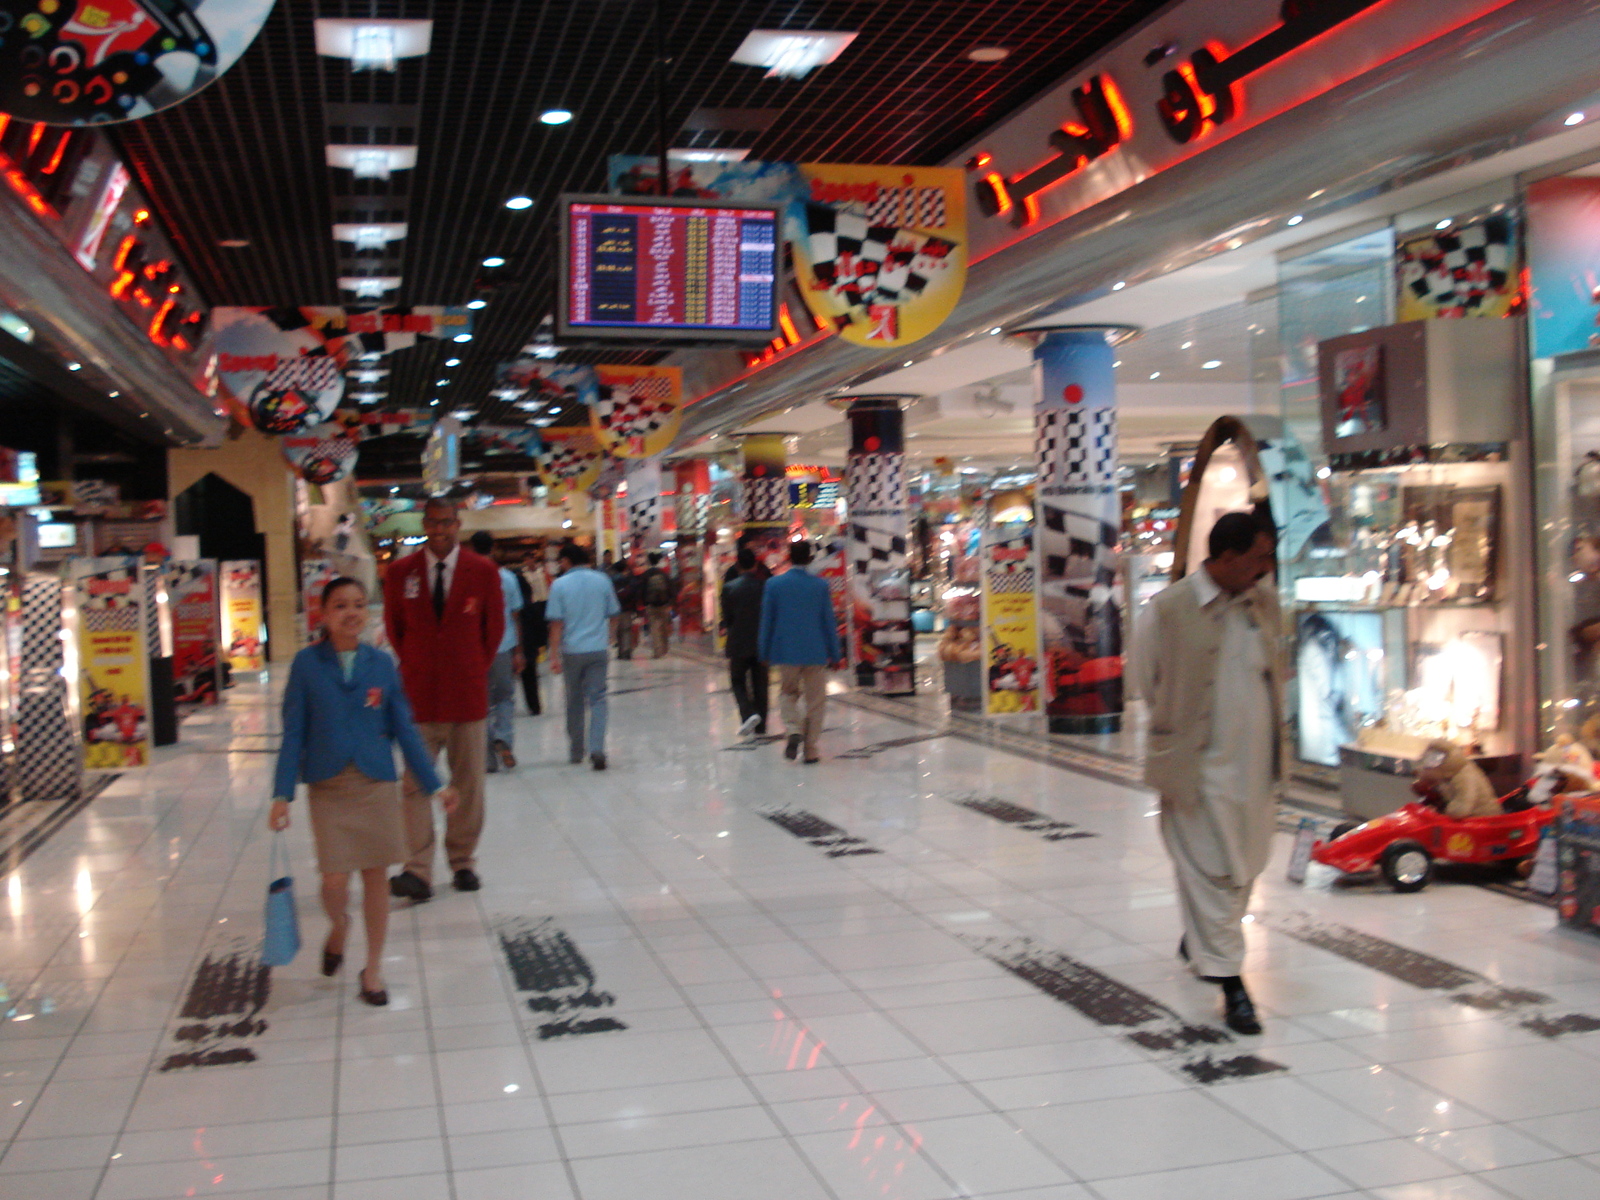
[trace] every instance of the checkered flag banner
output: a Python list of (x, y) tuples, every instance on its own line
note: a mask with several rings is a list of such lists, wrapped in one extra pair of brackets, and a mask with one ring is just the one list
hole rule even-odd
[(540, 474), (547, 479), (565, 483), (580, 476), (590, 469), (596, 456), (592, 451), (578, 449), (556, 442), (537, 455), (535, 461)]
[(311, 352), (281, 363), (266, 375), (264, 386), (271, 391), (298, 391), (302, 393), (320, 393), (331, 388), (340, 376), (340, 368), (336, 359), (324, 352)]
[(1403, 242), (1398, 249), (1397, 271), (1401, 288), (1438, 317), (1472, 316), (1506, 295), (1517, 265), (1513, 221), (1509, 216), (1499, 215), (1477, 222)]
[(1095, 506), (1102, 497), (1082, 497), (1079, 509), (1068, 508), (1048, 501), (1041, 501), (1041, 524), (1039, 532), (1040, 561), (1046, 582), (1064, 581), (1069, 589), (1086, 589), (1094, 585), (1109, 586), (1114, 582), (1120, 531), (1118, 526), (1093, 513), (1080, 510)]
[(652, 549), (659, 545), (662, 532), (662, 497), (658, 494), (635, 499), (630, 496), (626, 503), (626, 514), (630, 536), (636, 546)]
[(93, 608), (85, 606), (80, 611), (80, 619), (88, 632), (132, 632), (139, 628), (138, 608)]
[(660, 378), (644, 378), (625, 386), (617, 385), (604, 389), (594, 408), (602, 427), (611, 438), (624, 441), (647, 438), (670, 424), (677, 416), (678, 406), (669, 399), (672, 388), (671, 381)]
[(787, 527), (791, 519), (788, 478), (781, 475), (775, 478), (743, 479), (744, 523), (748, 526), (774, 526)]
[(877, 526), (852, 520), (849, 526), (848, 556), (852, 573), (859, 575), (879, 570), (895, 570), (904, 566), (907, 559), (907, 540), (905, 536)]
[(675, 496), (675, 511), (677, 526), (680, 537), (702, 537), (708, 527), (712, 496), (708, 493), (680, 493)]
[(894, 188), (880, 188), (874, 201), (865, 207), (865, 218), (874, 225), (910, 226), (920, 228), (943, 228), (948, 224), (945, 189), (936, 187), (898, 187)]
[(1107, 407), (1090, 409), (1077, 408), (1036, 410), (1036, 439), (1040, 493), (1048, 495), (1053, 488), (1084, 484), (1115, 486), (1118, 460), (1118, 434), (1116, 409)]
[[(136, 569), (131, 567), (115, 569), (95, 574), (90, 578), (114, 586), (92, 591), (79, 604), (79, 612), (107, 610), (137, 610), (139, 603), (138, 595), (131, 589), (141, 586)], [(128, 585), (126, 589), (120, 588), (124, 584)]]
[(990, 589), (993, 594), (1022, 593), (1030, 593), (1034, 590), (1036, 574), (1034, 567), (1026, 562), (1018, 563), (998, 563), (991, 566), (988, 571)]
[(864, 453), (851, 455), (847, 461), (848, 507), (851, 516), (890, 512), (903, 514), (908, 505), (905, 477), (905, 458), (903, 453)]
[(82, 762), (79, 741), (68, 715), (67, 698), (68, 681), (59, 674), (63, 665), (62, 618), (62, 583), (56, 576), (37, 574), (27, 576), (23, 585), (21, 622), (22, 648), (13, 758), (14, 782), (23, 800), (73, 799), (82, 794)]

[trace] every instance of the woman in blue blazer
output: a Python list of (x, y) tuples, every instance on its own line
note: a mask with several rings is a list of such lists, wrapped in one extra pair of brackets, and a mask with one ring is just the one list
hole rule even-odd
[(381, 966), (389, 913), (388, 866), (405, 860), (408, 853), (393, 747), (397, 742), (410, 770), (450, 813), (456, 805), (455, 791), (441, 786), (390, 656), (359, 640), (368, 620), (368, 594), (359, 582), (341, 576), (325, 586), (322, 599), (324, 639), (300, 651), (294, 659), (282, 703), (283, 738), (277, 764), (269, 826), (278, 832), (289, 827), (289, 806), (298, 779), (307, 782), (312, 827), (321, 876), (321, 897), (332, 926), (323, 950), (322, 973), (332, 976), (342, 963), (347, 932), (350, 873), (361, 872), (367, 956), (359, 981), (359, 997), (371, 1005), (388, 1004)]

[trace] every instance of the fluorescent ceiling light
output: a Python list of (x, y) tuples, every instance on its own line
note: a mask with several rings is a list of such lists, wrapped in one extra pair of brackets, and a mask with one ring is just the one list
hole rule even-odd
[(387, 223), (353, 224), (334, 224), (333, 235), (337, 241), (354, 243), (355, 250), (382, 250), (389, 242), (404, 239), (407, 235), (407, 225), (403, 223)]
[(341, 288), (350, 291), (359, 297), (380, 298), (385, 292), (396, 289), (400, 286), (402, 279), (397, 276), (359, 276), (355, 277), (341, 277), (336, 281)]
[(559, 108), (554, 108), (542, 112), (538, 118), (541, 123), (552, 126), (565, 124), (572, 120), (573, 116), (571, 111)]
[(508, 199), (505, 203), (506, 208), (518, 211), (525, 210), (533, 206), (534, 202), (530, 197), (519, 195)]
[(1007, 47), (995, 46), (980, 46), (967, 51), (966, 57), (971, 61), (981, 63), (992, 63), (1002, 61), (1010, 56), (1010, 51)]
[(479, 298), (468, 301), (465, 307), (470, 310), (480, 310), (486, 307), (488, 301)]
[(1208, 360), (1202, 364), (1202, 369), (1210, 370), (1219, 368), (1222, 364), (1220, 360)]
[(502, 257), (498, 256), (490, 256), (482, 260), (482, 266), (489, 268), (497, 268), (505, 265), (506, 260)]
[(446, 361), (445, 366), (450, 367), (459, 365), (461, 361), (459, 358), (452, 357)]
[(390, 20), (321, 18), (314, 21), (316, 49), (320, 55), (349, 59), (354, 70), (396, 70), (396, 59), (426, 55), (430, 49), (432, 20)]
[(390, 373), (388, 369), (376, 369), (363, 367), (359, 369), (347, 372), (348, 378), (361, 383), (377, 383)]
[(1570, 114), (1565, 120), (1564, 125), (1569, 127), (1577, 125), (1583, 122), (1585, 118), (1584, 112), (1578, 111)]
[(668, 151), (669, 159), (687, 162), (735, 162), (745, 160), (751, 152), (747, 149), (699, 149), (673, 148)]
[(417, 147), (411, 146), (328, 145), (326, 149), (326, 162), (329, 167), (351, 170), (357, 178), (387, 179), (393, 171), (413, 169), (416, 165)]
[(857, 36), (855, 32), (836, 32), (757, 29), (749, 33), (730, 59), (733, 63), (767, 68), (766, 78), (802, 78), (816, 67), (832, 63)]
[(540, 359), (555, 359), (560, 353), (560, 348), (554, 345), (537, 345), (530, 348), (529, 353), (534, 357)]
[(454, 336), (453, 341), (457, 343), (469, 343), (472, 339), (472, 334), (462, 333)]
[(351, 397), (359, 403), (375, 403), (381, 401), (386, 397), (386, 393), (376, 392), (352, 392)]

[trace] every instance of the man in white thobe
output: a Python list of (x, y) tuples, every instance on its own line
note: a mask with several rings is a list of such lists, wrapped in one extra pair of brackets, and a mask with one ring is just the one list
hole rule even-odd
[(1145, 782), (1160, 794), (1160, 830), (1173, 865), (1184, 932), (1178, 951), (1202, 979), (1222, 985), (1225, 1022), (1238, 1033), (1256, 1034), (1261, 1028), (1241, 975), (1245, 947), (1242, 926), (1254, 881), (1266, 864), (1275, 827), (1276, 787), (1279, 776), (1280, 629), (1276, 594), (1268, 577), (1274, 562), (1275, 532), (1250, 513), (1227, 513), (1210, 530), (1207, 559), (1199, 569), (1152, 598), (1140, 629), (1133, 672), (1149, 713)]

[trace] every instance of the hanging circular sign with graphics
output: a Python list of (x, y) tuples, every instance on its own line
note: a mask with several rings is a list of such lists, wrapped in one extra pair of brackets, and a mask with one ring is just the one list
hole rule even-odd
[(298, 318), (298, 310), (248, 310), (235, 308), (215, 317), (211, 344), (217, 355), (217, 371), (223, 386), (255, 427), (268, 434), (292, 434), (324, 420), (335, 411), (344, 393), (344, 379), (338, 359), (329, 352), (324, 337), (313, 325)]
[(544, 447), (535, 457), (535, 464), (541, 481), (549, 491), (553, 501), (574, 493), (587, 491), (598, 479), (606, 458), (592, 433), (586, 429), (548, 429), (543, 431)]
[(281, 438), (281, 448), (285, 458), (298, 475), (308, 483), (323, 485), (345, 479), (353, 473), (358, 456), (358, 444), (344, 427), (336, 423), (326, 423), (315, 426), (302, 435), (292, 435)]
[(602, 447), (613, 456), (632, 459), (655, 456), (668, 448), (681, 426), (682, 368), (602, 364), (594, 368), (599, 380), (598, 396), (591, 409), (591, 423)]
[(0, 0), (0, 112), (28, 121), (67, 126), (129, 121), (145, 117), (184, 101), (228, 70), (252, 43), (272, 10), (273, 0)]

